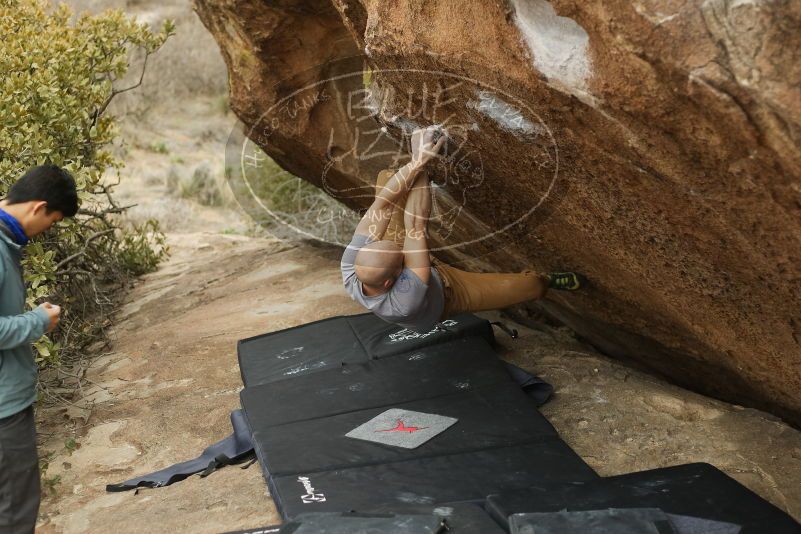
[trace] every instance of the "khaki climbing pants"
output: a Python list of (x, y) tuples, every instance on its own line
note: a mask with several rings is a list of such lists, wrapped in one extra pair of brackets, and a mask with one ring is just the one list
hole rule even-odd
[[(476, 273), (459, 270), (433, 258), (432, 265), (437, 271), (443, 283), (445, 306), (440, 321), (459, 313), (485, 311), (503, 308), (544, 297), (548, 288), (542, 276), (532, 271), (517, 273)], [(384, 239), (392, 240), (402, 249), (405, 233), (403, 217), (406, 198), (404, 195), (394, 207)], [(379, 173), (376, 183), (376, 195), (397, 170), (386, 169)]]
[(463, 271), (450, 266), (434, 258), (432, 265), (437, 271), (443, 283), (445, 306), (440, 321), (460, 313), (492, 310), (499, 309), (541, 298), (546, 294), (547, 286), (542, 276), (532, 271), (517, 273), (478, 273)]

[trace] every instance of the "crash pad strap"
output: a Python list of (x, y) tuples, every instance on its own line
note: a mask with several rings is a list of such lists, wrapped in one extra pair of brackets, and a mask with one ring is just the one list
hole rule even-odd
[(507, 370), (511, 377), (536, 404), (538, 406), (544, 405), (550, 398), (553, 393), (554, 389), (551, 384), (521, 368), (508, 362), (504, 362)]
[(250, 432), (241, 409), (231, 412), (230, 418), (233, 429), (233, 433), (229, 436), (208, 447), (195, 459), (175, 464), (164, 469), (119, 483), (106, 485), (106, 490), (110, 492), (118, 492), (131, 490), (142, 487), (153, 488), (166, 486), (200, 472), (202, 476), (207, 476), (220, 467), (244, 462), (255, 457)]

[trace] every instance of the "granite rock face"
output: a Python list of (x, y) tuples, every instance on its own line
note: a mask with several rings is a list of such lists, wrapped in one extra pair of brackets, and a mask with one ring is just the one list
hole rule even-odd
[(438, 256), (463, 268), (494, 270), (571, 268), (588, 274), (593, 286), (581, 294), (551, 295), (538, 305), (610, 355), (634, 359), (682, 385), (744, 405), (766, 409), (801, 424), (801, 84), (801, 4), (787, 0), (634, 0), (625, 2), (593, 0), (389, 1), (365, 0), (194, 0), (197, 13), (217, 40), (228, 64), (232, 108), (248, 129), (248, 136), (288, 171), (319, 186), (354, 209), (366, 207), (377, 171), (395, 163), (405, 134), (416, 125), (443, 123), (451, 127), (447, 158), (432, 169), (436, 198), (432, 231)]

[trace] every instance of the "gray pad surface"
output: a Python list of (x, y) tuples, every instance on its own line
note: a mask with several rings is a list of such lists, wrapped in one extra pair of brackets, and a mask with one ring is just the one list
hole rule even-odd
[(604, 510), (573, 512), (531, 513), (522, 513), (509, 516), (510, 534), (572, 534), (581, 533), (604, 534), (671, 534), (675, 532), (669, 524), (666, 516), (660, 509), (608, 509)]
[(801, 534), (801, 526), (790, 516), (710, 464), (695, 463), (590, 480), (555, 483), (541, 482), (522, 490), (487, 497), (486, 508), (499, 524), (506, 525), (508, 516), (517, 513), (576, 511), (586, 511), (613, 508), (658, 508), (669, 514), (740, 525), (742, 534), (761, 534), (767, 531), (773, 534)]
[(433, 514), (445, 520), (448, 534), (506, 534), (506, 530), (503, 529), (494, 521), (490, 517), (480, 504), (460, 503), (447, 503), (434, 506), (402, 504), (395, 503), (388, 505), (380, 506), (369, 511), (375, 513)]
[(373, 516), (358, 514), (324, 514), (306, 514), (301, 518), (296, 518), (293, 522), (298, 523), (297, 528), (282, 528), (281, 533), (294, 534), (438, 534), (445, 531), (445, 524), (443, 518), (433, 515), (416, 515), (390, 514), (382, 516)]
[(491, 384), (503, 383), (517, 389), (504, 365), (484, 339), (474, 337), (449, 341), (389, 358), (353, 364), (338, 365), (334, 368), (257, 386), (248, 386), (239, 394), (251, 428), (254, 432), (281, 424), (331, 416), (357, 410), (386, 406), (459, 392)]
[[(537, 410), (534, 402), (518, 388), (503, 382), (470, 390), (388, 406), (378, 407), (254, 430), (254, 441), (265, 451), (262, 467), (273, 476), (339, 469), (407, 460), (424, 456), (437, 456), (559, 438), (555, 430)], [(439, 414), (459, 421), (439, 435), (416, 448), (393, 447), (358, 439), (350, 439), (346, 434), (390, 408), (397, 408), (430, 414)], [(277, 404), (272, 409), (279, 410), (283, 405)], [(300, 443), (304, 453), (298, 453)]]
[(738, 534), (743, 530), (741, 526), (731, 523), (675, 514), (666, 514), (675, 531), (679, 534)]
[[(598, 476), (559, 436), (512, 377), (489, 345), (493, 333), (488, 322), (469, 315), (446, 322), (445, 329), (417, 334), (366, 316), (338, 318), (243, 341), (240, 345), (240, 363), (246, 385), (240, 396), (253, 436), (254, 446), (277, 509), (285, 519), (307, 512), (342, 512), (371, 509), (385, 505), (401, 506), (480, 501), (489, 493), (526, 487), (541, 480), (560, 481), (587, 480)], [(424, 420), (404, 421), (408, 411), (420, 413)], [(371, 435), (387, 434), (381, 442), (363, 439)], [(384, 414), (380, 424), (372, 419)]]
[(652, 508), (631, 508), (629, 509), (608, 509), (589, 511), (565, 511), (545, 513), (522, 513), (510, 515), (509, 520), (511, 534), (571, 534), (575, 532), (590, 532), (597, 534), (739, 534), (741, 526), (730, 523), (672, 514), (667, 514), (660, 509)]
[(410, 449), (416, 448), (443, 432), (456, 423), (457, 419), (446, 416), (396, 408), (392, 408), (385, 411), (347, 433), (346, 437)]
[(371, 313), (358, 315), (335, 317), (245, 339), (239, 341), (237, 347), (239, 363), (243, 382), (247, 387), (274, 382), (338, 367), (344, 364), (353, 364), (400, 354), (467, 337), (478, 337), (491, 344), (494, 340), (492, 328), (488, 322), (471, 314), (459, 315), (448, 320), (429, 332), (417, 333), (383, 321)]
[[(368, 510), (379, 505), (430, 504), (478, 500), (488, 493), (502, 492), (527, 487), (534, 481), (576, 481), (594, 479), (598, 476), (577, 454), (558, 438), (550, 438), (537, 443), (492, 448), (478, 451), (429, 457), (420, 457), (402, 461), (308, 473), (269, 477), (271, 493), (282, 516), (291, 518), (300, 513), (357, 510)], [(313, 488), (314, 499), (309, 498), (309, 487)]]

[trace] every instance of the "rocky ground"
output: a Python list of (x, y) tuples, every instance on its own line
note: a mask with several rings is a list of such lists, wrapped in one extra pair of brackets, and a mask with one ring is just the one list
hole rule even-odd
[[(95, 402), (93, 412), (75, 447), (65, 449), (55, 412), (42, 430), (53, 433), (43, 448), (54, 455), (47, 475), (62, 477), (43, 504), (39, 532), (181, 532), (191, 525), (193, 532), (217, 532), (280, 522), (258, 467), (228, 467), (204, 479), (194, 477), (169, 487), (121, 493), (105, 493), (104, 486), (193, 457), (207, 445), (229, 433), (228, 413), (237, 406), (241, 384), (235, 350), (237, 339), (335, 315), (361, 312), (340, 288), (337, 249), (275, 240), (207, 232), (169, 234), (173, 256), (160, 270), (147, 276), (129, 297), (116, 323), (112, 350), (98, 358), (87, 375), (94, 385), (84, 393)], [(543, 410), (565, 439), (602, 476), (702, 460), (714, 464), (778, 506), (801, 519), (801, 433), (767, 414), (715, 401), (681, 389), (609, 359), (577, 340), (569, 330), (539, 325), (534, 329), (515, 324), (521, 335), (514, 341), (500, 333), (501, 356), (550, 380), (557, 392)]]

